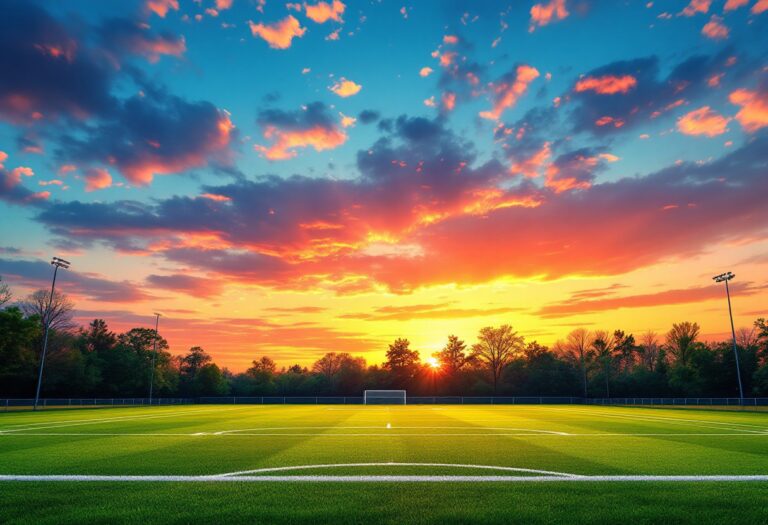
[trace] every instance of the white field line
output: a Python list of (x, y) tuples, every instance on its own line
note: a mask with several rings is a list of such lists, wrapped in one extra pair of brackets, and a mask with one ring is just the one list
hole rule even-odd
[(483, 433), (404, 433), (384, 431), (380, 433), (369, 432), (365, 433), (312, 433), (308, 432), (298, 433), (292, 432), (270, 433), (247, 433), (243, 432), (233, 433), (200, 432), (190, 433), (156, 432), (126, 432), (122, 433), (114, 432), (38, 432), (0, 433), (0, 439), (14, 437), (26, 436), (49, 437), (75, 436), (82, 437), (189, 437), (197, 438), (208, 437), (236, 438), (241, 437), (315, 437), (319, 438), (356, 437), (410, 437), (429, 438), (462, 436), (481, 437), (537, 437), (574, 439), (581, 437), (667, 437), (671, 436), (688, 437), (768, 437), (768, 433), (749, 433), (701, 432), (623, 433), (608, 432), (596, 433), (544, 434), (527, 432), (519, 433), (503, 433), (499, 432)]
[[(758, 425), (747, 423), (728, 422), (687, 418), (672, 417), (653, 414), (610, 414), (610, 408), (622, 408), (620, 407), (608, 407), (607, 411), (600, 411), (585, 409), (575, 409), (570, 412), (584, 413), (590, 415), (602, 415), (614, 417), (637, 418), (670, 421), (692, 422), (699, 423), (704, 423), (717, 425), (740, 426), (762, 429), (766, 429), (764, 425)], [(553, 407), (553, 410), (568, 411), (568, 409)]]
[(61, 428), (86, 425), (106, 423), (118, 423), (126, 421), (130, 422), (132, 421), (172, 417), (188, 415), (195, 415), (200, 413), (229, 411), (242, 409), (240, 406), (236, 408), (232, 407), (191, 411), (186, 411), (157, 414), (151, 414), (105, 418), (51, 422), (48, 424), (31, 424), (21, 428), (13, 428), (0, 430), (0, 435), (28, 431), (33, 431), (50, 428)]
[[(480, 431), (487, 430), (513, 431), (528, 434), (540, 434), (568, 435), (568, 433), (555, 431), (535, 429), (507, 427), (484, 427), (462, 426), (392, 426), (388, 423), (384, 428), (388, 430), (396, 429), (401, 430), (447, 430), (454, 429), (458, 430), (475, 429)], [(242, 429), (229, 430), (214, 432), (215, 435), (220, 435), (249, 432), (284, 430), (327, 430), (331, 429), (354, 430), (380, 430), (383, 428), (380, 426), (306, 426), (284, 427), (265, 427)]]
[[(755, 433), (762, 434), (768, 432), (768, 428), (750, 425), (750, 429), (740, 428), (735, 428), (744, 425), (737, 423), (733, 423), (675, 418), (669, 418), (653, 416), (647, 416), (619, 414), (613, 414), (602, 412), (593, 412), (579, 411), (580, 414), (586, 414), (592, 416), (613, 419), (621, 419), (639, 422), (667, 423), (674, 425), (681, 425), (722, 430), (731, 430), (748, 433)], [(579, 425), (576, 420), (574, 424)]]
[(534, 469), (486, 465), (460, 464), (434, 463), (416, 463), (389, 462), (385, 463), (355, 463), (333, 464), (322, 464), (276, 467), (262, 468), (221, 474), (217, 476), (225, 477), (238, 476), (252, 474), (317, 469), (353, 467), (357, 468), (362, 467), (391, 467), (396, 466), (419, 467), (444, 467), (466, 469), (492, 470), (512, 472), (521, 472), (554, 476), (572, 477), (577, 475), (567, 473)]
[(436, 483), (457, 482), (464, 483), (487, 482), (525, 483), (536, 482), (755, 482), (768, 482), (768, 475), (621, 475), (563, 476), (478, 476), (424, 475), (344, 475), (334, 476), (320, 475), (298, 476), (255, 476), (225, 477), (213, 475), (194, 476), (174, 475), (148, 475), (126, 476), (94, 475), (0, 475), (0, 482), (179, 482), (258, 482), (265, 483), (272, 482), (295, 483), (307, 482), (320, 483), (326, 482), (339, 483), (425, 482)]

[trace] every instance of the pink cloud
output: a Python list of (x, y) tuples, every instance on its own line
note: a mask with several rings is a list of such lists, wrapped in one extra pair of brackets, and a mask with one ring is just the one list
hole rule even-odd
[(495, 97), (493, 107), (491, 111), (484, 111), (480, 113), (480, 117), (492, 120), (498, 120), (505, 110), (514, 106), (520, 97), (526, 93), (529, 84), (539, 76), (538, 70), (531, 66), (525, 65), (521, 65), (517, 67), (514, 80), (509, 81), (505, 80), (493, 86)]
[(110, 187), (112, 184), (112, 178), (108, 170), (101, 168), (92, 168), (87, 170), (83, 177), (86, 183), (85, 190), (86, 192), (90, 192)]
[(178, 0), (147, 0), (145, 5), (148, 10), (154, 13), (164, 19), (169, 10), (179, 11), (179, 4)]
[(631, 75), (624, 75), (620, 76), (610, 75), (605, 75), (600, 77), (588, 77), (581, 79), (576, 83), (575, 92), (593, 91), (599, 94), (606, 95), (611, 95), (619, 93), (626, 94), (638, 84), (636, 78)]
[(753, 91), (746, 89), (738, 89), (730, 94), (729, 99), (731, 103), (742, 107), (734, 118), (741, 124), (745, 131), (752, 133), (768, 125), (768, 92)]
[(711, 0), (691, 0), (691, 2), (685, 7), (681, 13), (682, 15), (690, 17), (700, 13), (706, 14), (709, 9), (711, 4)]
[(723, 116), (714, 111), (709, 106), (705, 106), (696, 110), (690, 112), (681, 117), (677, 121), (677, 129), (683, 134), (696, 136), (701, 135), (712, 137), (720, 135), (726, 132), (728, 123), (730, 119)]
[(708, 38), (715, 40), (720, 40), (727, 39), (729, 35), (729, 28), (723, 24), (723, 18), (713, 14), (709, 22), (703, 26), (701, 33)]
[(565, 0), (552, 0), (548, 3), (544, 3), (536, 4), (530, 8), (530, 18), (529, 32), (533, 32), (537, 26), (539, 27), (547, 25), (553, 22), (565, 19), (569, 14), (567, 9)]
[(749, 0), (727, 0), (727, 1), (724, 7), (724, 11), (729, 11), (741, 8), (749, 3)]

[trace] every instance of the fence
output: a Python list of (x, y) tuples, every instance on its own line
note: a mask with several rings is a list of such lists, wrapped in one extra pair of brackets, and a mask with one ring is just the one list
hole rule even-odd
[[(94, 408), (117, 407), (146, 406), (150, 405), (149, 399), (147, 398), (45, 398), (39, 400), (38, 409), (55, 408)], [(34, 406), (34, 399), (0, 399), (0, 411), (32, 409)], [(195, 403), (195, 399), (189, 398), (152, 398), (151, 405), (171, 405), (191, 404)]]
[[(502, 404), (506, 405), (513, 404), (581, 404), (583, 399), (576, 397), (515, 397), (509, 396), (505, 397), (499, 396), (472, 397), (452, 396), (408, 396), (406, 402), (411, 405), (438, 404)], [(294, 397), (286, 396), (257, 396), (255, 397), (202, 397), (197, 400), (202, 404), (344, 404), (363, 404), (365, 398), (361, 397), (317, 396)]]
[[(596, 398), (529, 396), (408, 396), (407, 405), (536, 405), (559, 404), (612, 406), (768, 406), (768, 398), (746, 398), (742, 400), (738, 398), (671, 398), (667, 397), (647, 398)], [(225, 404), (300, 405), (361, 405), (365, 402), (363, 396), (261, 396), (237, 397), (166, 398), (153, 398), (151, 405), (217, 404)], [(65, 408), (96, 408), (146, 406), (150, 405), (149, 398), (46, 398), (40, 400), (39, 409)], [(34, 399), (0, 399), (0, 411), (32, 409), (34, 403)]]
[(743, 400), (739, 398), (709, 398), (704, 397), (700, 398), (594, 398), (585, 400), (584, 404), (610, 406), (620, 405), (627, 406), (656, 406), (663, 405), (667, 406), (671, 405), (676, 406), (768, 406), (768, 398), (744, 398)]

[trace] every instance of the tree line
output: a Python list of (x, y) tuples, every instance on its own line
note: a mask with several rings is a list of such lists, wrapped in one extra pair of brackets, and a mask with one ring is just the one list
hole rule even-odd
[[(731, 341), (702, 342), (698, 324), (686, 321), (673, 324), (665, 335), (650, 331), (635, 336), (620, 330), (607, 331), (578, 328), (550, 347), (528, 340), (509, 325), (482, 328), (471, 345), (454, 335), (448, 336), (444, 347), (426, 359), (402, 337), (389, 344), (383, 364), (368, 364), (365, 359), (343, 352), (328, 352), (308, 367), (297, 364), (280, 368), (268, 355), (257, 358), (245, 372), (235, 373), (217, 365), (204, 349), (195, 345), (182, 355), (171, 355), (167, 341), (151, 328), (133, 328), (123, 333), (113, 333), (103, 319), (96, 319), (83, 328), (73, 324), (74, 305), (64, 294), (57, 292), (49, 309), (49, 292), (40, 289), (12, 306), (10, 289), (0, 281), (0, 397), (32, 397), (37, 376), (44, 323), (50, 321), (49, 346), (43, 386), (43, 397), (147, 397), (155, 349), (154, 391), (158, 397), (241, 396), (360, 396), (365, 389), (407, 389), (410, 395), (465, 395), (625, 397), (683, 396), (688, 397), (733, 397), (738, 395), (736, 364)], [(750, 328), (738, 330), (737, 345), (745, 396), (768, 396), (768, 322), (760, 317)]]

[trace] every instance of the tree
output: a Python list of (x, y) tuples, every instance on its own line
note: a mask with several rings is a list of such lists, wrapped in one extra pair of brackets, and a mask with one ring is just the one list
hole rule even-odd
[(51, 299), (50, 291), (44, 289), (40, 289), (29, 295), (21, 304), (21, 309), (28, 317), (37, 316), (44, 327), (48, 323), (50, 329), (58, 331), (70, 331), (74, 326), (72, 320), (74, 307), (74, 303), (63, 292), (55, 291)]
[(341, 367), (341, 356), (333, 352), (327, 353), (313, 364), (312, 371), (321, 375), (326, 379), (329, 385), (330, 385), (334, 377), (339, 371)]
[(640, 344), (639, 346), (641, 354), (643, 366), (649, 371), (653, 372), (656, 367), (659, 355), (660, 346), (658, 340), (658, 334), (651, 330), (649, 330), (640, 336)]
[(225, 395), (228, 390), (228, 383), (221, 369), (213, 362), (202, 365), (196, 373), (195, 382), (195, 390), (197, 395), (208, 396)]
[(12, 307), (0, 311), (0, 396), (28, 396), (32, 393), (37, 365), (37, 354), (33, 349), (42, 331), (37, 317), (25, 318), (19, 308)]
[(393, 386), (401, 388), (406, 388), (419, 373), (419, 369), (420, 357), (418, 352), (410, 349), (410, 343), (407, 339), (399, 338), (390, 344), (386, 356), (386, 361), (383, 367), (390, 372)]
[(89, 324), (87, 329), (81, 329), (81, 336), (84, 347), (87, 352), (99, 354), (114, 347), (117, 341), (116, 335), (108, 329), (107, 323), (102, 319), (95, 319)]
[(590, 346), (596, 362), (599, 366), (604, 378), (606, 390), (606, 397), (610, 397), (610, 373), (613, 360), (613, 353), (615, 346), (615, 339), (608, 334), (608, 332), (600, 330), (595, 332), (593, 341)]
[(7, 283), (2, 282), (2, 277), (0, 277), (0, 307), (9, 302), (12, 298), (12, 294), (10, 289)]
[(674, 356), (677, 363), (683, 366), (687, 366), (689, 362), (697, 339), (700, 331), (700, 326), (696, 323), (687, 322), (675, 323), (672, 328), (666, 335), (667, 350)]
[(584, 397), (587, 397), (587, 365), (586, 361), (591, 337), (589, 331), (583, 328), (577, 328), (569, 333), (563, 346), (565, 350), (578, 360), (582, 376), (583, 390)]
[(524, 344), (524, 338), (514, 331), (510, 325), (503, 325), (498, 328), (490, 327), (485, 327), (480, 330), (477, 343), (472, 346), (472, 356), (485, 365), (492, 375), (494, 395), (498, 392), (499, 379), (503, 370), (522, 349)]
[(454, 335), (449, 335), (447, 343), (440, 352), (437, 353), (433, 356), (441, 363), (441, 367), (446, 375), (453, 376), (467, 364), (466, 343)]

